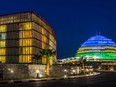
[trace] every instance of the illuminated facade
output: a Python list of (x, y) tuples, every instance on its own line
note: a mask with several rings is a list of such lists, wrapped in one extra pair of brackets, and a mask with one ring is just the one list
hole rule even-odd
[[(24, 12), (20, 13), (13, 14), (1, 15), (0, 18), (0, 62), (3, 63), (32, 63), (33, 61), (33, 59), (32, 59), (35, 54), (38, 54), (41, 49), (51, 49), (56, 50), (56, 42), (55, 35), (53, 30), (46, 21), (39, 16), (37, 15), (33, 12)], [(43, 59), (42, 62), (45, 63), (45, 59)]]
[(81, 45), (81, 46), (78, 50), (76, 56), (77, 57), (82, 57), (82, 56), (87, 58), (89, 60), (108, 60), (106, 61), (111, 60), (116, 60), (116, 46), (115, 41), (114, 43), (111, 39), (104, 37), (106, 36), (99, 35), (95, 35), (97, 36), (94, 36), (89, 39)]

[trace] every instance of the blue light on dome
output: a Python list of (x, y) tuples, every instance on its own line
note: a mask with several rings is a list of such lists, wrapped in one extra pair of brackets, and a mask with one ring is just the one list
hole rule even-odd
[(89, 39), (84, 43), (80, 46), (83, 47), (88, 47), (91, 46), (89, 47), (94, 46), (116, 46), (115, 42), (114, 42), (110, 39), (104, 36), (99, 35), (95, 35), (97, 36), (94, 36)]

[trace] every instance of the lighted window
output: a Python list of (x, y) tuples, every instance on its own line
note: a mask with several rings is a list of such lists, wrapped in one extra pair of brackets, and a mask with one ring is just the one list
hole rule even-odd
[(19, 44), (20, 42), (20, 46), (32, 46), (32, 39), (20, 39)]
[(46, 31), (47, 32), (43, 27), (42, 30), (42, 34), (45, 35), (46, 35)]
[(32, 29), (32, 22), (27, 22), (25, 23), (21, 23), (19, 26), (21, 31), (22, 30), (28, 30)]
[(5, 63), (6, 61), (6, 57), (4, 56), (0, 56), (0, 61), (1, 63)]
[(20, 47), (20, 54), (32, 54), (32, 47)]
[(46, 43), (47, 41), (46, 35), (45, 37), (43, 34), (42, 39), (42, 41)]
[(5, 47), (5, 43), (6, 45), (5, 41), (0, 41), (0, 47)]
[(6, 39), (6, 33), (0, 33), (0, 39)]
[(52, 41), (49, 41), (49, 45), (52, 46)]
[(46, 44), (42, 42), (42, 49), (45, 49), (46, 48)]
[(20, 55), (19, 58), (19, 62), (22, 63), (31, 63), (32, 61), (32, 56), (30, 55)]
[(21, 15), (18, 14), (14, 15), (14, 22), (20, 22), (20, 16)]
[(6, 49), (5, 48), (1, 48), (0, 51), (0, 55), (5, 55), (6, 53)]
[(0, 32), (6, 32), (6, 25), (0, 25)]
[(50, 41), (51, 39), (54, 43), (55, 40), (51, 34), (49, 34)]
[(32, 37), (32, 32), (30, 31), (20, 31), (20, 38), (27, 38)]

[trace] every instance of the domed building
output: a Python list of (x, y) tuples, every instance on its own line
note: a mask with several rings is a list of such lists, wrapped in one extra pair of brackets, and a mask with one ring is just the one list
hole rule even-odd
[(77, 57), (84, 57), (88, 59), (86, 60), (92, 60), (90, 61), (95, 60), (104, 60), (109, 61), (116, 60), (116, 43), (111, 40), (113, 39), (110, 39), (104, 36), (100, 35), (96, 35), (90, 38), (85, 42), (84, 42), (78, 50), (76, 54)]

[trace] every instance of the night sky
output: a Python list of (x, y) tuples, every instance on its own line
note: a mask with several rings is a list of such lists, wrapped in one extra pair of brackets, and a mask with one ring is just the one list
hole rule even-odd
[(84, 42), (89, 38), (92, 36), (96, 35), (96, 32), (101, 32), (101, 35), (103, 35), (111, 39), (116, 42), (116, 0), (0, 0), (0, 14), (14, 13), (19, 12), (30, 11), (34, 11), (36, 12), (42, 17), (51, 25), (54, 30), (56, 34), (57, 44), (58, 58), (65, 58), (73, 56), (75, 56), (75, 54), (77, 50), (81, 45)]

